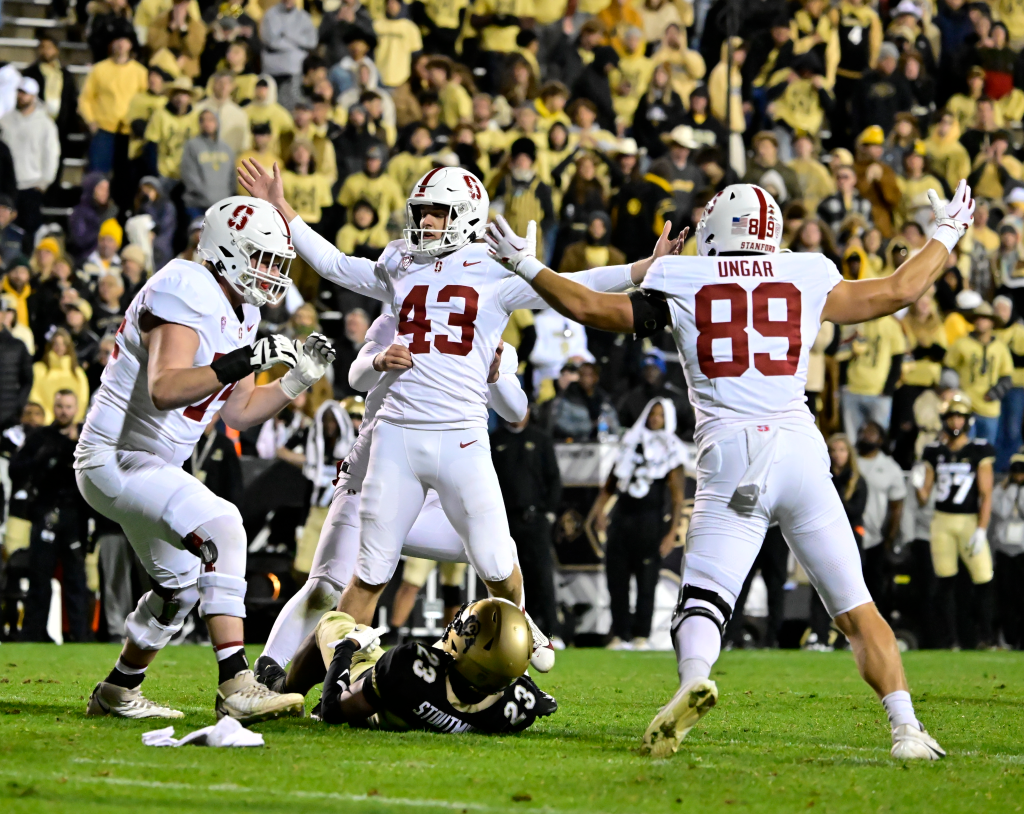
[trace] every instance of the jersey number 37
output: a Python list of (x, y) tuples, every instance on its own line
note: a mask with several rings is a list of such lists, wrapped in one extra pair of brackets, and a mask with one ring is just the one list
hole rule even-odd
[[(705, 285), (696, 292), (694, 314), (697, 331), (697, 358), (701, 372), (709, 379), (739, 377), (752, 366), (747, 332), (750, 326), (764, 337), (785, 337), (789, 344), (785, 359), (773, 360), (768, 352), (753, 353), (753, 367), (766, 376), (796, 375), (801, 351), (801, 297), (799, 289), (790, 282), (764, 282), (749, 291), (735, 283)], [(731, 340), (731, 360), (715, 361), (712, 343), (724, 339)], [(769, 315), (769, 304), (771, 300), (785, 301), (785, 320), (773, 320)], [(728, 302), (729, 320), (720, 321), (713, 320), (714, 302)]]

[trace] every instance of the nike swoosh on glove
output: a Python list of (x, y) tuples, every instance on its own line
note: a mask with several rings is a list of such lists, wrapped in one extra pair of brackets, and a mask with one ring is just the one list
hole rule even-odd
[(961, 180), (948, 204), (943, 204), (933, 189), (926, 192), (931, 205), (937, 226), (933, 238), (940, 241), (950, 252), (973, 222), (976, 201), (971, 197), (971, 189), (965, 180)]
[(332, 343), (325, 335), (314, 333), (309, 336), (304, 345), (295, 340), (294, 346), (297, 356), (297, 364), (280, 379), (281, 388), (289, 398), (294, 399), (325, 375), (327, 369), (334, 361), (336, 353)]
[(503, 216), (499, 215), (487, 228), (484, 235), (484, 242), (488, 245), (489, 254), (506, 268), (531, 281), (545, 266), (530, 253), (530, 239), (517, 236)]

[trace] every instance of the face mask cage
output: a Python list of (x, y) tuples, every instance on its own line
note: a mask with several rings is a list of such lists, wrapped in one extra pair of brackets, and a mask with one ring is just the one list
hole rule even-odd
[[(407, 226), (402, 232), (411, 252), (432, 256), (459, 248), (463, 245), (457, 221), (470, 212), (472, 208), (469, 202), (464, 201), (453, 204), (425, 201), (418, 201), (414, 203), (407, 203)], [(425, 229), (419, 226), (422, 216), (421, 210), (428, 206), (448, 206), (446, 225), (443, 229)], [(441, 231), (441, 238), (427, 237), (427, 233), (436, 233)]]
[(237, 244), (243, 255), (249, 257), (249, 265), (240, 272), (235, 285), (244, 295), (249, 294), (255, 300), (263, 301), (250, 303), (258, 306), (264, 304), (277, 305), (282, 301), (291, 282), (289, 275), (294, 252), (285, 254), (260, 248), (248, 240), (239, 240)]

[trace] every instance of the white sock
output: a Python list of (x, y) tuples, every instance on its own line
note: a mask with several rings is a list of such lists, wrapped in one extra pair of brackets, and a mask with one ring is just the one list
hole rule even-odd
[(226, 659), (244, 649), (244, 644), (230, 644), (221, 648), (214, 646), (215, 657), (218, 662), (224, 661)]
[(717, 625), (707, 617), (694, 615), (686, 617), (676, 630), (673, 642), (676, 651), (681, 685), (694, 679), (709, 677), (711, 669), (720, 654), (721, 646), (721, 634)]
[(320, 581), (316, 579), (308, 579), (286, 604), (276, 620), (262, 654), (272, 659), (282, 667), (286, 667), (304, 640), (315, 628), (325, 611), (322, 607), (314, 607), (310, 600)]
[(910, 694), (906, 691), (895, 691), (882, 698), (882, 702), (887, 712), (891, 727), (892, 728), (907, 724), (921, 727), (915, 714)]
[(144, 674), (148, 668), (148, 665), (141, 667), (130, 666), (124, 662), (122, 657), (119, 657), (115, 665), (115, 667), (119, 672), (128, 675), (137, 675)]

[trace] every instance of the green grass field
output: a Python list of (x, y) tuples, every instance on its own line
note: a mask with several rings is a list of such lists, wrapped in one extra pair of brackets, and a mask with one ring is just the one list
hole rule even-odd
[[(85, 718), (85, 699), (117, 655), (114, 646), (3, 645), (0, 649), (0, 812), (25, 812), (190, 811), (247, 812), (546, 812), (793, 811), (1012, 812), (1024, 808), (1024, 653), (911, 653), (906, 658), (918, 714), (950, 753), (942, 763), (899, 764), (891, 760), (885, 713), (858, 678), (847, 653), (737, 652), (724, 654), (715, 673), (721, 694), (719, 703), (672, 760), (653, 762), (636, 754), (640, 737), (652, 714), (675, 690), (672, 654), (570, 650), (560, 654), (556, 670), (538, 682), (559, 699), (561, 710), (520, 737), (440, 736), (421, 733), (379, 733), (327, 727), (302, 719), (261, 724), (267, 748), (230, 750), (143, 748), (139, 735), (163, 723)], [(186, 710), (176, 735), (213, 723), (214, 662), (208, 647), (169, 648), (149, 671), (147, 694)]]

